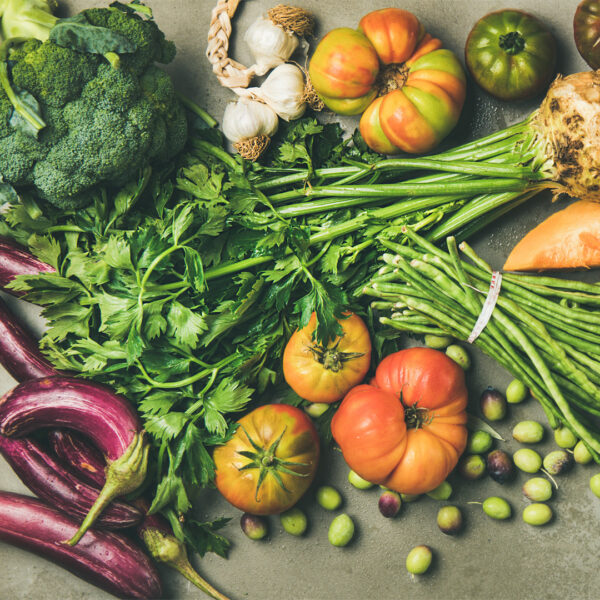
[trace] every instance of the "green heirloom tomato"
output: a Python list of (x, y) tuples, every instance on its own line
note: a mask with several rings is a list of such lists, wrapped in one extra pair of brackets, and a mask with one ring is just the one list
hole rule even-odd
[(468, 69), (477, 83), (490, 94), (502, 100), (514, 100), (528, 98), (544, 90), (554, 75), (557, 55), (555, 40), (547, 28), (537, 19), (531, 15), (517, 10), (502, 10), (485, 15), (475, 24), (468, 37), (465, 49), (465, 58)]

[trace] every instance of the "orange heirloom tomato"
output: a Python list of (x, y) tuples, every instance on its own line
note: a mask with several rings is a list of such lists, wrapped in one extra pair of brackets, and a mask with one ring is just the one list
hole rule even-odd
[(388, 356), (379, 364), (372, 384), (356, 386), (346, 395), (332, 421), (332, 433), (351, 469), (367, 480), (401, 493), (416, 494), (428, 492), (442, 483), (455, 466), (466, 445), (467, 437), (466, 421), (467, 392), (463, 370), (454, 361), (441, 352), (427, 348), (409, 348)]
[(336, 338), (326, 346), (318, 345), (313, 338), (317, 323), (316, 313), (313, 313), (307, 325), (293, 334), (285, 348), (283, 358), (283, 372), (287, 383), (300, 397), (311, 402), (330, 403), (342, 399), (349, 390), (363, 380), (370, 366), (371, 352), (371, 344), (368, 329), (360, 317), (352, 312), (347, 318), (339, 320), (343, 332), (342, 336)]
[[(319, 43), (311, 59), (309, 73), (313, 86), (328, 107), (335, 112), (346, 115), (363, 113), (359, 126), (362, 136), (370, 147), (380, 153), (391, 154), (400, 152), (421, 153), (429, 151), (441, 142), (456, 125), (464, 103), (466, 88), (466, 80), (462, 66), (454, 54), (448, 50), (441, 49), (441, 41), (426, 33), (416, 16), (402, 9), (388, 8), (371, 12), (361, 19), (358, 31), (347, 28), (334, 29)], [(373, 52), (377, 60), (377, 66), (373, 62)]]
[(257, 515), (278, 514), (292, 507), (308, 489), (314, 477), (318, 464), (320, 448), (318, 434), (310, 418), (301, 409), (283, 404), (270, 404), (259, 407), (238, 421), (239, 426), (233, 437), (225, 444), (216, 448), (213, 457), (216, 467), (216, 486), (223, 496), (233, 505), (242, 511)]

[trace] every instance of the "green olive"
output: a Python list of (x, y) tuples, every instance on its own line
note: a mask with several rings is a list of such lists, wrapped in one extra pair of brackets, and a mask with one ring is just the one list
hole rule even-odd
[(548, 505), (541, 503), (534, 503), (529, 505), (523, 510), (522, 517), (524, 522), (531, 525), (538, 526), (544, 525), (552, 519), (553, 513), (551, 509)]
[(461, 346), (456, 344), (452, 344), (446, 348), (446, 355), (456, 362), (460, 366), (465, 370), (469, 369), (471, 365), (471, 359), (467, 351)]
[(514, 378), (509, 384), (506, 390), (506, 399), (509, 404), (515, 404), (523, 402), (527, 397), (529, 393), (527, 387), (520, 381)]
[(350, 470), (348, 474), (348, 480), (352, 485), (358, 489), (364, 490), (369, 489), (374, 486), (374, 484), (362, 478), (362, 477), (352, 470)]
[(528, 448), (523, 448), (516, 451), (513, 456), (513, 462), (519, 469), (527, 473), (534, 473), (538, 472), (542, 465), (542, 457), (535, 451)]
[(435, 488), (427, 493), (428, 496), (436, 500), (447, 500), (451, 496), (452, 492), (452, 488), (451, 484), (444, 480), (440, 485)]
[(549, 500), (553, 494), (551, 482), (541, 477), (534, 477), (525, 482), (523, 486), (523, 492), (527, 498), (535, 502), (541, 502)]
[(518, 422), (513, 429), (512, 435), (514, 439), (521, 443), (538, 443), (544, 438), (544, 428), (540, 423), (530, 420)]
[(268, 525), (266, 519), (260, 516), (247, 513), (243, 513), (240, 520), (241, 529), (247, 537), (253, 540), (259, 540), (264, 538), (268, 532)]
[(442, 507), (438, 512), (437, 519), (438, 526), (443, 533), (450, 535), (455, 535), (461, 531), (463, 523), (463, 518), (460, 509), (455, 506), (450, 505)]
[(409, 503), (414, 502), (420, 498), (422, 494), (407, 494), (401, 493), (400, 495), (402, 502), (404, 502)]
[(544, 469), (551, 475), (558, 475), (567, 472), (573, 466), (573, 456), (568, 452), (564, 450), (557, 450), (549, 453), (544, 457), (543, 462)]
[(592, 455), (583, 441), (578, 441), (573, 450), (573, 456), (576, 463), (582, 464), (586, 464), (590, 463), (593, 459)]
[(491, 421), (497, 421), (502, 419), (506, 416), (507, 410), (507, 405), (505, 397), (497, 390), (489, 386), (480, 396), (480, 408), (482, 413), (485, 418)]
[(428, 570), (431, 564), (433, 556), (432, 550), (428, 546), (420, 545), (411, 549), (406, 558), (406, 568), (409, 573), (414, 574), (423, 574)]
[(343, 513), (335, 517), (332, 521), (329, 528), (328, 535), (329, 542), (334, 546), (339, 547), (346, 546), (353, 538), (355, 530), (355, 526), (353, 521), (348, 514)]
[(492, 496), (494, 497), (488, 497), (482, 504), (483, 511), (491, 518), (499, 520), (507, 519), (511, 516), (512, 512), (510, 504), (504, 498)]
[(554, 437), (557, 444), (560, 448), (568, 449), (572, 448), (576, 445), (578, 440), (571, 430), (565, 427), (560, 427), (554, 431)]
[(331, 486), (322, 486), (317, 489), (316, 498), (320, 506), (327, 510), (336, 510), (342, 505), (342, 498), (338, 490)]
[(430, 334), (426, 334), (424, 338), (425, 345), (429, 347), (434, 349), (441, 350), (446, 349), (451, 343), (452, 345), (453, 338), (448, 336), (439, 336)]
[(590, 478), (590, 488), (593, 493), (598, 497), (600, 498), (600, 473), (596, 474)]
[(470, 455), (464, 455), (460, 460), (457, 468), (460, 475), (466, 479), (471, 480), (479, 479), (485, 475), (486, 471), (486, 461), (481, 455), (475, 454)]
[(479, 430), (474, 432), (469, 436), (467, 444), (467, 452), (471, 454), (481, 454), (490, 450), (493, 442), (492, 436), (486, 431)]
[(292, 535), (299, 536), (303, 535), (307, 528), (307, 516), (299, 509), (295, 507), (280, 514), (280, 520), (284, 530)]

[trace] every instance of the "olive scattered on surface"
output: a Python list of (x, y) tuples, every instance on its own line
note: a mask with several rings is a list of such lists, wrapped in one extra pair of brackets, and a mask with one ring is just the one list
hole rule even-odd
[(548, 505), (541, 503), (533, 503), (524, 508), (522, 515), (523, 521), (528, 524), (535, 526), (540, 526), (546, 524), (552, 519), (553, 515), (552, 509)]
[(499, 391), (489, 386), (480, 396), (480, 410), (484, 417), (490, 421), (498, 421), (504, 418), (507, 412), (507, 404), (506, 399)]
[(520, 380), (514, 379), (508, 385), (505, 393), (506, 395), (506, 399), (509, 404), (517, 404), (523, 402), (527, 397), (529, 393), (528, 389)]
[(339, 547), (346, 546), (353, 538), (355, 530), (355, 526), (353, 521), (349, 515), (344, 513), (335, 517), (332, 521), (329, 528), (328, 535), (329, 542), (334, 546)]
[(578, 441), (573, 450), (574, 461), (579, 464), (586, 464), (590, 463), (593, 459), (592, 455), (589, 451), (584, 442), (582, 440)]
[(350, 470), (348, 474), (348, 479), (349, 483), (358, 489), (364, 490), (369, 489), (374, 486), (374, 484), (362, 478), (362, 477), (352, 470)]
[(578, 439), (573, 432), (569, 429), (565, 427), (561, 427), (553, 431), (556, 444), (561, 448), (568, 449), (572, 448), (578, 443)]
[(392, 518), (396, 516), (401, 508), (402, 502), (400, 495), (396, 492), (389, 490), (382, 492), (378, 502), (378, 507), (381, 514), (387, 518)]
[(502, 450), (497, 449), (491, 452), (487, 455), (486, 464), (490, 477), (499, 483), (504, 483), (512, 479), (514, 475), (513, 461), (509, 454)]
[(400, 496), (402, 501), (408, 503), (414, 502), (420, 498), (422, 494), (409, 494), (401, 493)]
[(458, 464), (458, 471), (463, 478), (470, 480), (475, 480), (484, 476), (486, 472), (486, 462), (483, 457), (478, 454), (472, 454), (470, 455), (464, 455), (460, 460)]
[(498, 520), (508, 519), (512, 513), (511, 505), (503, 498), (495, 496), (487, 498), (482, 504), (483, 512), (491, 518)]
[(451, 496), (452, 492), (452, 487), (450, 483), (444, 480), (440, 485), (435, 488), (427, 493), (428, 496), (436, 500), (447, 500)]
[(431, 548), (425, 545), (420, 545), (411, 549), (406, 558), (406, 568), (409, 573), (417, 575), (424, 574), (429, 568), (431, 564), (433, 556)]
[(551, 452), (544, 457), (543, 464), (544, 469), (551, 475), (559, 475), (569, 471), (573, 465), (574, 460), (572, 454), (564, 450), (557, 450)]
[(481, 454), (487, 452), (491, 449), (493, 442), (492, 436), (487, 431), (477, 430), (469, 436), (466, 449), (469, 454)]
[(461, 346), (456, 344), (452, 344), (446, 348), (446, 355), (453, 360), (460, 366), (465, 370), (469, 369), (471, 365), (471, 359), (467, 351)]
[(533, 502), (543, 502), (549, 500), (552, 496), (553, 492), (551, 482), (542, 477), (534, 477), (525, 482), (522, 489), (525, 496)]
[(298, 508), (294, 507), (280, 514), (280, 521), (285, 531), (292, 535), (299, 536), (303, 535), (307, 528), (307, 516)]
[(317, 489), (316, 498), (320, 506), (327, 510), (336, 510), (342, 505), (342, 498), (338, 490), (331, 486), (322, 486)]
[(426, 334), (424, 338), (425, 345), (430, 348), (440, 350), (446, 349), (453, 342), (453, 338), (449, 336), (439, 336), (430, 334)]
[(530, 420), (518, 422), (513, 429), (512, 435), (515, 440), (521, 443), (537, 443), (543, 440), (544, 434), (544, 428), (539, 422)]
[(521, 448), (514, 453), (513, 458), (514, 465), (522, 471), (532, 474), (538, 472), (542, 465), (542, 458), (537, 452), (529, 448)]
[(268, 532), (268, 525), (266, 519), (260, 516), (247, 513), (243, 513), (240, 519), (240, 525), (243, 532), (247, 537), (253, 540), (259, 540), (264, 538)]
[(442, 507), (438, 512), (437, 519), (438, 526), (442, 532), (448, 535), (455, 535), (461, 531), (463, 524), (463, 518), (461, 510), (457, 507), (452, 505)]
[(590, 488), (593, 493), (598, 497), (600, 498), (600, 473), (596, 474), (590, 478)]

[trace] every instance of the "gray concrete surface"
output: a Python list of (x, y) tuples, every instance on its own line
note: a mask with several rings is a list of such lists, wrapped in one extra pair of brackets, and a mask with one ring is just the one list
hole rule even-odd
[[(329, 546), (326, 531), (333, 515), (318, 507), (310, 491), (300, 504), (308, 514), (310, 526), (306, 536), (296, 539), (283, 531), (276, 517), (270, 518), (270, 535), (266, 541), (252, 543), (239, 530), (239, 513), (213, 492), (206, 492), (197, 507), (198, 515), (205, 519), (227, 514), (232, 520), (224, 532), (234, 543), (228, 560), (213, 555), (194, 561), (201, 573), (232, 599), (269, 600), (591, 600), (599, 597), (600, 581), (598, 527), (600, 523), (600, 501), (589, 491), (588, 480), (599, 466), (579, 467), (561, 480), (552, 505), (556, 517), (551, 525), (536, 529), (522, 523), (520, 513), (525, 504), (520, 488), (526, 478), (521, 474), (513, 484), (502, 486), (488, 479), (468, 484), (452, 478), (456, 490), (451, 501), (461, 506), (467, 519), (464, 533), (456, 538), (442, 535), (434, 522), (440, 504), (428, 498), (404, 506), (396, 519), (385, 520), (377, 510), (378, 489), (360, 492), (346, 482), (347, 469), (339, 452), (332, 451), (324, 456), (317, 481), (334, 485), (344, 494), (344, 510), (355, 519), (358, 534), (351, 545), (343, 549)], [(159, 24), (179, 48), (178, 57), (170, 69), (185, 93), (191, 94), (219, 119), (231, 92), (219, 87), (204, 56), (212, 0), (149, 0)], [(337, 25), (355, 26), (362, 13), (392, 4), (414, 11), (430, 30), (461, 56), (467, 33), (477, 18), (503, 5), (491, 0), (411, 0), (374, 3), (357, 0), (324, 3), (316, 0), (296, 0), (293, 4), (304, 6), (317, 14), (320, 35)], [(110, 597), (45, 560), (0, 543), (0, 600), (101, 599)], [(558, 208), (543, 194), (476, 237), (475, 248), (494, 265), (500, 267), (511, 248), (528, 229)], [(543, 19), (554, 32), (560, 45), (560, 71), (567, 73), (585, 69), (572, 40), (572, 19), (578, 0), (515, 0), (506, 4), (530, 11)], [(457, 139), (481, 134), (515, 122), (530, 112), (537, 101), (504, 105), (481, 96), (471, 87), (472, 100)], [(472, 403), (488, 384), (503, 389), (510, 380), (509, 375), (476, 350), (472, 352), (473, 364), (469, 377)], [(258, 15), (277, 3), (273, 0), (244, 0), (236, 17), (232, 55), (249, 65), (249, 54), (241, 39), (241, 31)], [(428, 544), (435, 550), (435, 564), (428, 575), (414, 580), (405, 572), (404, 563), (407, 552), (416, 544)], [(505, 496), (512, 504), (515, 516), (507, 522), (495, 522), (487, 518), (475, 502), (491, 495)], [(544, 420), (542, 412), (533, 399), (513, 409), (497, 429), (509, 440), (513, 424), (525, 418)], [(163, 569), (166, 597), (180, 600), (205, 597), (183, 579)], [(38, 333), (43, 327), (35, 309), (17, 300), (11, 304)], [(4, 462), (0, 462), (1, 489), (26, 492)], [(65, 12), (105, 2), (83, 0), (60, 2)], [(3, 371), (0, 375), (0, 392), (9, 389), (14, 383)], [(345, 118), (345, 127), (354, 128), (358, 121)], [(513, 451), (517, 445), (509, 441), (501, 447)], [(547, 441), (541, 450), (553, 448), (553, 442)]]

